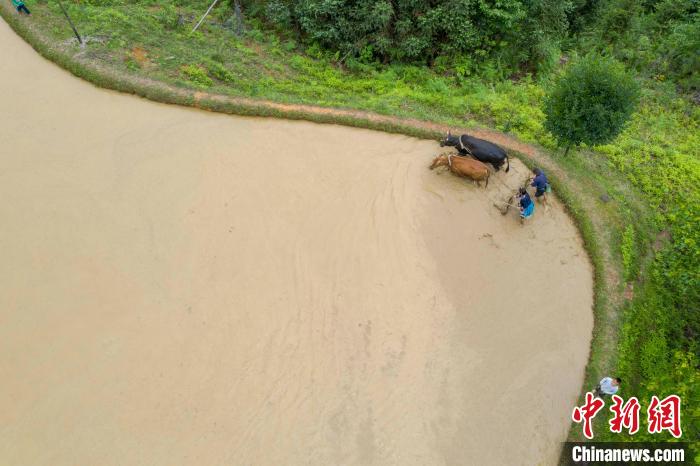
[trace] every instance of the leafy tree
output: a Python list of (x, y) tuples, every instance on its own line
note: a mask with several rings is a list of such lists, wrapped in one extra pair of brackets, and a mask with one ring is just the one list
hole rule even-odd
[(559, 78), (545, 100), (544, 109), (546, 117), (544, 125), (555, 137), (560, 145), (566, 145), (565, 156), (571, 147), (584, 143), (590, 145), (604, 144), (612, 140), (618, 135), (636, 107), (640, 91), (637, 82), (624, 68), (622, 64), (611, 58), (591, 54), (569, 66), (565, 73)]

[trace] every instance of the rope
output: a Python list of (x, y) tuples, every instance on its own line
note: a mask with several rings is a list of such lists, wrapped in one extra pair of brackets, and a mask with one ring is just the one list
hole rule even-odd
[(460, 135), (458, 138), (458, 140), (460, 148), (466, 152), (474, 157), (474, 155), (470, 149), (464, 145), (462, 141), (462, 136), (464, 135)]
[[(502, 210), (502, 209), (498, 204), (503, 206), (518, 207), (518, 206), (511, 203), (507, 201), (495, 201), (491, 196), (487, 196), (492, 202), (494, 206)], [(498, 181), (504, 186), (509, 189), (512, 194), (510, 195), (509, 199), (513, 199), (517, 192), (518, 188), (514, 189), (509, 186), (497, 178)], [(526, 188), (529, 183), (529, 176), (521, 185)], [(504, 211), (500, 213), (505, 214)], [(507, 213), (507, 208), (506, 211)]]

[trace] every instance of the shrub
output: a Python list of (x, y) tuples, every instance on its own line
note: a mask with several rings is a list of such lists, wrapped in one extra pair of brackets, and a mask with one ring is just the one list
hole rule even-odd
[(611, 141), (618, 135), (636, 107), (640, 92), (638, 84), (619, 62), (613, 59), (591, 54), (568, 67), (563, 75), (558, 79), (549, 95), (545, 98), (544, 109), (546, 117), (544, 125), (555, 137), (560, 145), (565, 145), (567, 154), (570, 147), (585, 143), (589, 145), (600, 145)]
[(671, 33), (663, 42), (659, 48), (662, 55), (665, 59), (667, 63), (663, 71), (668, 75), (672, 76), (685, 88), (689, 90), (700, 90), (700, 84), (700, 43), (700, 13), (696, 13), (692, 22), (679, 24), (674, 27)]
[(268, 20), (278, 27), (283, 28), (290, 28), (292, 15), (288, 5), (279, 0), (271, 0), (267, 2), (265, 10), (266, 16)]
[(210, 87), (213, 83), (212, 79), (208, 75), (206, 70), (200, 66), (193, 64), (181, 66), (181, 72), (186, 76), (187, 80), (195, 84), (196, 86), (205, 88)]
[(207, 66), (209, 74), (220, 81), (228, 83), (235, 84), (236, 82), (236, 76), (222, 64), (215, 61), (211, 61)]

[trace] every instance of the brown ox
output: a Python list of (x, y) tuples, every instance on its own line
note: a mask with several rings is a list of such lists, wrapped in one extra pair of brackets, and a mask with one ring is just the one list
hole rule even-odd
[(458, 156), (450, 153), (438, 155), (433, 161), (430, 167), (431, 170), (440, 166), (446, 166), (454, 173), (460, 176), (466, 177), (476, 181), (478, 186), (480, 186), (480, 181), (486, 180), (486, 188), (488, 184), (490, 173), (485, 164), (477, 160), (466, 157)]

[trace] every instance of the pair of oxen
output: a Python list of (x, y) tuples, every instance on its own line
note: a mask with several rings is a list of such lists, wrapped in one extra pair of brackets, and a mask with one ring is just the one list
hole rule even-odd
[[(456, 147), (460, 155), (442, 154), (436, 157), (430, 167), (431, 170), (440, 166), (446, 166), (456, 174), (475, 180), (478, 184), (485, 179), (487, 187), (490, 172), (485, 163), (490, 163), (497, 172), (507, 162), (506, 172), (510, 171), (508, 154), (500, 147), (488, 141), (467, 135), (454, 136), (449, 131), (440, 143), (441, 147)], [(468, 157), (470, 154), (473, 158)]]

